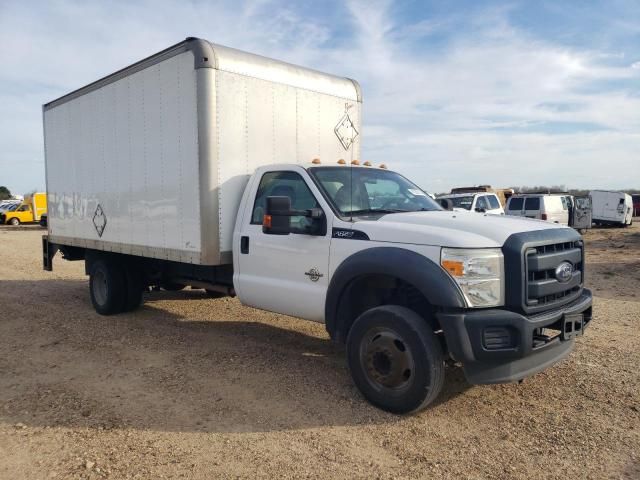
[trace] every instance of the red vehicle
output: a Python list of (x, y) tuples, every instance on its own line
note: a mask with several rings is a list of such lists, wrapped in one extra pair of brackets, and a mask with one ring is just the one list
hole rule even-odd
[(633, 207), (633, 216), (640, 216), (640, 194), (634, 194), (632, 195)]

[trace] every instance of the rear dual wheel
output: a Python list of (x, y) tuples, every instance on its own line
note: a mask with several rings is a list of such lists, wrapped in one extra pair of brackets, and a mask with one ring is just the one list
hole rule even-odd
[(92, 262), (89, 273), (90, 297), (95, 310), (102, 315), (111, 315), (136, 309), (142, 303), (143, 283), (139, 272), (133, 265), (124, 265), (116, 260), (106, 259), (99, 259)]
[(356, 319), (349, 333), (347, 341), (347, 358), (353, 381), (366, 399), (371, 403), (384, 410), (395, 413), (406, 413), (418, 411), (433, 402), (441, 391), (444, 380), (444, 356), (439, 342), (428, 323), (413, 311), (405, 307), (394, 305), (375, 307), (365, 312)]

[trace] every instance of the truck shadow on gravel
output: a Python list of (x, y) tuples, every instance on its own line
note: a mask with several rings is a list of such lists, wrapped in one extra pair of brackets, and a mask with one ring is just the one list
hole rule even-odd
[[(0, 346), (0, 419), (6, 423), (32, 426), (104, 429), (138, 429), (158, 431), (245, 432), (277, 431), (327, 426), (402, 422), (403, 417), (382, 412), (367, 403), (352, 384), (345, 362), (344, 350), (330, 341), (322, 325), (242, 307), (235, 299), (207, 299), (201, 291), (151, 292), (144, 307), (136, 312), (109, 317), (98, 316), (90, 305), (86, 282), (73, 280), (42, 281), (3, 281), (0, 299), (7, 307), (0, 321), (0, 334), (4, 339)], [(448, 366), (446, 386), (434, 405), (417, 415), (426, 418), (437, 413), (442, 404), (463, 393), (469, 388), (460, 368)], [(26, 297), (33, 291), (42, 292), (38, 297)]]
[(605, 258), (599, 259), (592, 259), (587, 262), (587, 269), (586, 278), (587, 288), (591, 288), (595, 297), (621, 301), (640, 302), (640, 292), (637, 286), (640, 285), (640, 261), (615, 262)]

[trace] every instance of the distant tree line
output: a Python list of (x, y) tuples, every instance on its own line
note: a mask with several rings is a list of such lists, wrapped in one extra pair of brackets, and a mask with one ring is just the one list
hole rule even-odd
[(6, 187), (4, 186), (0, 186), (0, 200), (6, 200), (11, 198), (11, 194), (10, 190)]

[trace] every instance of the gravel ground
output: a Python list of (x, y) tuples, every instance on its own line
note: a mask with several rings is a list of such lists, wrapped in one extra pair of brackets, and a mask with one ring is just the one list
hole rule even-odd
[(458, 367), (448, 367), (445, 389), (436, 405), (414, 416), (395, 416), (373, 408), (361, 398), (349, 379), (343, 351), (331, 343), (322, 325), (242, 307), (236, 299), (209, 299), (199, 290), (148, 293), (144, 308), (134, 313), (105, 318), (92, 311), (82, 262), (65, 262), (56, 256), (54, 273), (41, 271), (40, 229), (14, 231), (0, 226), (0, 479), (76, 478), (234, 478), (239, 477), (482, 478), (640, 478), (640, 220), (631, 229), (597, 229), (587, 233), (587, 284), (595, 291), (595, 320), (570, 357), (560, 364), (519, 384), (469, 387)]

